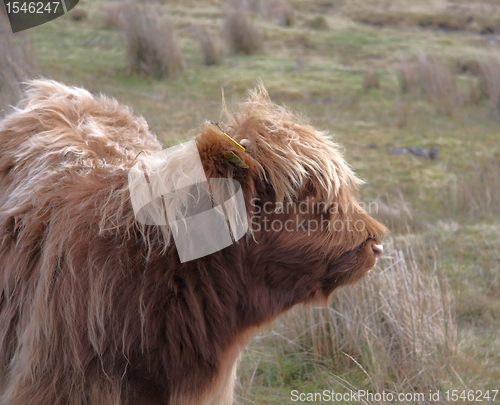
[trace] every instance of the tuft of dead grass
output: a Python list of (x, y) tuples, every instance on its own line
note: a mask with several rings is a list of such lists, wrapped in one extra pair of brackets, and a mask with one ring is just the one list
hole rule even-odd
[(246, 11), (257, 14), (264, 19), (285, 27), (295, 25), (296, 21), (296, 12), (293, 6), (287, 0), (234, 0), (230, 2), (233, 8), (239, 10)]
[(398, 187), (391, 195), (387, 194), (377, 199), (376, 212), (374, 212), (374, 217), (379, 221), (386, 225), (392, 234), (410, 234), (415, 232), (419, 222), (415, 220), (411, 204), (405, 198), (403, 191)]
[(363, 80), (363, 89), (366, 93), (367, 92), (371, 89), (380, 88), (380, 83), (378, 73), (376, 70), (370, 69), (368, 69), (364, 71)]
[[(465, 13), (439, 13), (431, 16), (431, 23), (433, 27), (440, 29), (452, 31), (463, 30), (467, 29), (468, 25), (473, 20), (473, 16)], [(422, 26), (422, 20), (419, 20), (419, 25)]]
[(463, 74), (476, 75), (476, 76), (480, 74), (481, 68), (480, 63), (477, 59), (473, 58), (464, 58), (466, 59), (461, 59), (456, 62), (456, 69), (458, 74)]
[(398, 96), (397, 95), (394, 99), (394, 108), (396, 116), (396, 124), (398, 128), (402, 128), (406, 126), (407, 122), (407, 107), (403, 100)]
[(84, 9), (80, 8), (75, 8), (69, 13), (69, 17), (74, 21), (83, 21), (88, 19), (88, 14)]
[(481, 89), (480, 81), (476, 77), (472, 77), (467, 81), (465, 88), (462, 87), (458, 93), (458, 101), (463, 105), (477, 105), (481, 103), (485, 97), (484, 93)]
[(477, 22), (473, 25), (476, 15), (473, 13), (445, 11), (439, 9), (431, 11), (415, 11), (402, 9), (398, 10), (376, 9), (368, 7), (351, 13), (351, 17), (358, 22), (378, 27), (391, 26), (415, 26), (425, 28), (430, 28), (450, 31), (467, 30), (483, 32), (486, 26), (491, 25), (491, 20), (481, 20), (480, 29)]
[(202, 26), (195, 26), (195, 35), (200, 45), (200, 48), (203, 55), (203, 63), (208, 66), (212, 65), (216, 65), (220, 63), (222, 57), (220, 48), (216, 42), (213, 39), (206, 27)]
[(445, 198), (445, 212), (451, 215), (474, 219), (500, 216), (500, 153), (479, 157), (472, 165), (465, 175), (462, 170), (453, 167), (449, 169), (450, 173)]
[(402, 93), (411, 93), (420, 89), (423, 93), (432, 103), (439, 113), (451, 116), (457, 99), (455, 77), (451, 71), (438, 57), (421, 52), (417, 56), (414, 62), (408, 60), (401, 62), (397, 70), (400, 87)]
[(274, 1), (268, 2), (269, 6), (267, 13), (267, 19), (273, 21), (277, 24), (284, 27), (289, 27), (295, 25), (297, 19), (295, 10), (291, 4), (283, 0), (278, 0)]
[(456, 98), (455, 85), (455, 79), (448, 67), (444, 65), (440, 59), (434, 56), (430, 56), (424, 53), (420, 53), (417, 57), (420, 80), (423, 92), (434, 105), (438, 112), (447, 115), (452, 115), (453, 110)]
[(459, 97), (463, 104), (479, 104), (484, 98), (488, 101), (490, 109), (490, 113), (497, 116), (500, 112), (500, 55), (494, 53), (487, 57), (468, 59), (456, 62), (456, 70), (461, 74), (465, 74), (469, 76), (469, 85), (467, 89), (462, 89), (461, 93)]
[(110, 4), (106, 4), (101, 11), (103, 28), (111, 30), (118, 30), (122, 29), (124, 21), (123, 20), (123, 12), (127, 5), (122, 3), (112, 3)]
[(492, 55), (480, 62), (480, 74), (482, 82), (482, 88), (488, 100), (491, 112), (496, 115), (500, 112), (500, 55)]
[(419, 89), (420, 89), (420, 81), (418, 68), (416, 64), (408, 60), (402, 60), (396, 70), (398, 78), (400, 89), (403, 94), (408, 93), (413, 93)]
[(364, 280), (350, 287), (344, 288), (334, 294), (331, 304), (327, 307), (297, 307), (273, 324), (273, 333), (276, 346), (285, 352), (290, 350), (324, 365), (329, 369), (344, 369), (348, 367), (360, 367), (367, 376), (369, 388), (376, 393), (388, 388), (403, 392), (417, 393), (431, 389), (435, 391), (446, 377), (457, 351), (457, 326), (454, 301), (446, 278), (435, 262), (431, 263), (425, 254), (424, 264), (410, 247), (398, 250), (392, 240), (377, 270), (373, 270)]
[(312, 18), (305, 22), (305, 27), (315, 30), (327, 30), (329, 29), (329, 25), (325, 17), (321, 15)]
[(398, 13), (391, 11), (385, 10), (383, 12), (376, 10), (371, 9), (367, 9), (362, 11), (359, 10), (352, 14), (353, 20), (362, 23), (370, 25), (377, 27), (390, 26), (394, 26), (399, 24), (403, 22), (403, 16)]
[(232, 53), (237, 54), (239, 53), (249, 55), (254, 53), (263, 47), (263, 42), (261, 33), (245, 15), (243, 11), (237, 9), (229, 12), (224, 20), (223, 24), (225, 39)]
[(174, 78), (183, 75), (185, 70), (185, 61), (175, 36), (173, 25), (167, 17), (159, 15), (155, 15), (153, 11), (131, 4), (127, 4), (122, 7), (118, 24), (124, 34), (127, 45), (127, 53), (129, 65), (129, 72), (149, 75), (161, 80), (163, 77)]

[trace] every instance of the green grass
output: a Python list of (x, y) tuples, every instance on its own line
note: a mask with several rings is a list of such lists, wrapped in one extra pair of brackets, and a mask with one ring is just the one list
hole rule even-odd
[[(363, 201), (383, 201), (395, 209), (407, 208), (411, 217), (403, 215), (391, 223), (391, 216), (380, 216), (394, 231), (395, 240), (418, 243), (424, 253), (437, 257), (437, 264), (450, 281), (457, 305), (460, 355), (456, 364), (456, 372), (464, 382), (465, 387), (451, 380), (442, 383), (460, 389), (480, 383), (493, 390), (500, 379), (500, 252), (500, 211), (484, 217), (470, 217), (466, 214), (449, 210), (447, 188), (451, 177), (462, 181), (475, 168), (473, 163), (500, 150), (500, 119), (489, 114), (486, 100), (476, 106), (458, 106), (451, 117), (438, 114), (432, 104), (419, 94), (403, 97), (407, 112), (407, 125), (397, 128), (394, 101), (399, 92), (395, 67), (398, 61), (420, 49), (439, 55), (452, 67), (458, 61), (500, 51), (500, 45), (491, 45), (481, 36), (472, 31), (448, 32), (413, 27), (373, 27), (354, 22), (341, 12), (329, 11), (326, 16), (330, 29), (313, 31), (302, 25), (316, 11), (311, 2), (295, 1), (299, 16), (296, 26), (285, 28), (254, 18), (264, 32), (264, 50), (252, 56), (225, 56), (219, 66), (204, 67), (196, 40), (186, 27), (194, 23), (203, 23), (222, 44), (221, 11), (217, 1), (195, 6), (181, 3), (162, 7), (174, 21), (187, 64), (187, 72), (183, 78), (162, 81), (128, 74), (125, 43), (120, 33), (102, 28), (99, 15), (102, 3), (95, 0), (88, 0), (78, 6), (88, 10), (91, 20), (83, 22), (74, 22), (65, 17), (31, 30), (31, 37), (39, 62), (41, 75), (111, 96), (132, 107), (136, 113), (146, 118), (152, 130), (169, 146), (196, 134), (197, 127), (206, 120), (219, 121), (222, 89), (228, 101), (243, 97), (246, 90), (262, 80), (277, 103), (286, 105), (309, 119), (313, 125), (329, 131), (346, 149), (347, 158), (360, 177), (368, 181), (361, 191)], [(242, 360), (240, 399), (245, 404), (290, 404), (290, 390), (295, 389), (306, 391), (329, 389), (343, 390), (350, 384), (359, 388), (367, 386), (366, 374), (351, 360), (338, 369), (287, 348), (277, 349), (270, 338), (255, 339)], [(404, 148), (439, 146), (439, 159), (434, 161), (407, 155), (389, 155), (386, 150), (388, 142)], [(380, 88), (363, 92), (363, 73), (366, 68), (376, 68), (380, 79)], [(303, 70), (296, 70), (297, 55), (302, 55)], [(375, 143), (379, 148), (369, 149), (368, 143)]]

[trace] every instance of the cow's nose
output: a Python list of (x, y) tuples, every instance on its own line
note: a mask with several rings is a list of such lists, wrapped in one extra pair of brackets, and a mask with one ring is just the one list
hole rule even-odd
[(383, 247), (382, 243), (378, 243), (375, 241), (371, 241), (371, 247), (374, 255), (376, 259), (380, 258), (382, 255), (383, 251)]

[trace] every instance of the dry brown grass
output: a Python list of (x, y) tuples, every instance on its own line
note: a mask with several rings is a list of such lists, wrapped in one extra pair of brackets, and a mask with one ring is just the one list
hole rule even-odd
[(500, 55), (493, 55), (485, 59), (480, 62), (480, 73), (482, 81), (482, 87), (489, 103), (491, 112), (496, 115), (500, 112)]
[(432, 103), (440, 114), (452, 115), (457, 98), (455, 78), (451, 71), (438, 57), (426, 54), (422, 52), (417, 55), (416, 61), (405, 61), (401, 62), (397, 70), (400, 87), (402, 93), (411, 93), (420, 89), (423, 93)]
[(110, 3), (112, 4), (107, 4), (101, 9), (103, 27), (110, 30), (120, 30), (123, 25), (123, 13), (125, 5), (121, 3)]
[(500, 154), (496, 153), (478, 158), (464, 176), (464, 171), (454, 167), (450, 168), (450, 173), (445, 201), (445, 212), (451, 215), (474, 219), (487, 217), (496, 217), (500, 216)]
[(355, 12), (351, 15), (354, 21), (379, 27), (386, 26), (392, 26), (397, 25), (403, 22), (403, 16), (398, 13), (386, 10), (383, 12), (377, 10), (369, 9), (364, 10), (359, 10)]
[(469, 23), (473, 21), (473, 16), (469, 14), (461, 13), (448, 13), (444, 13), (434, 14), (419, 14), (415, 15), (416, 20), (418, 25), (423, 26), (429, 22), (431, 27), (435, 28), (453, 31), (460, 30), (464, 30), (468, 28)]
[(474, 12), (452, 11), (445, 11), (439, 8), (433, 9), (426, 11), (416, 11), (408, 9), (397, 9), (385, 10), (370, 8), (366, 8), (349, 13), (354, 20), (363, 23), (379, 27), (388, 26), (413, 26), (451, 31), (465, 30), (474, 31), (482, 33), (495, 33), (498, 29), (498, 19), (484, 16), (479, 17)]
[(420, 53), (417, 57), (421, 85), (424, 93), (427, 97), (432, 102), (439, 113), (450, 115), (452, 114), (456, 98), (455, 83), (455, 79), (448, 67), (444, 65), (440, 59), (434, 56), (430, 56), (424, 53)]
[(401, 392), (423, 392), (429, 389), (436, 390), (451, 369), (457, 350), (457, 326), (454, 303), (447, 280), (434, 261), (429, 260), (426, 255), (418, 255), (411, 249), (397, 250), (392, 242), (377, 269), (372, 271), (362, 282), (336, 292), (329, 307), (298, 307), (274, 323), (273, 332), (276, 347), (286, 353), (291, 351), (325, 365), (329, 370), (344, 370), (349, 367), (360, 367), (368, 378), (367, 383), (372, 391), (381, 392), (387, 388)]
[(235, 54), (239, 53), (249, 55), (254, 53), (263, 47), (263, 42), (261, 33), (245, 15), (243, 11), (239, 10), (232, 10), (227, 15), (223, 23), (225, 39), (231, 52)]
[(296, 12), (293, 6), (287, 0), (233, 0), (229, 2), (231, 7), (238, 10), (247, 11), (257, 14), (262, 18), (282, 26), (293, 26), (296, 22)]
[(24, 33), (10, 34), (10, 27), (5, 15), (0, 14), (0, 115), (3, 115), (6, 109), (17, 102), (21, 94), (21, 82), (27, 79), (32, 78), (37, 69), (37, 62), (32, 50), (30, 40)]
[(180, 48), (177, 43), (174, 31), (173, 26), (169, 19), (163, 16), (156, 15), (153, 11), (130, 4), (122, 6), (121, 13), (121, 17), (118, 21), (118, 25), (124, 33), (127, 45), (127, 53), (130, 72), (149, 75), (161, 80), (163, 77), (174, 78), (182, 75), (185, 70), (185, 62)]
[(480, 16), (475, 16), (474, 21), (472, 25), (475, 29), (475, 31), (481, 34), (485, 35), (498, 34), (500, 31), (500, 17), (493, 15), (478, 15)]
[[(395, 188), (393, 192), (390, 194), (381, 195), (376, 201), (377, 206), (376, 210), (373, 214), (376, 219), (381, 222), (390, 230), (391, 234), (411, 234), (415, 232), (420, 222), (414, 217), (411, 204), (405, 197), (402, 188)], [(406, 110), (406, 106), (402, 100), (403, 105), (402, 108)], [(388, 146), (388, 148), (393, 147), (393, 146)]]
[(481, 103), (484, 99), (484, 93), (481, 89), (480, 81), (474, 77), (470, 77), (467, 82), (465, 88), (460, 88), (458, 94), (457, 93), (459, 103), (463, 105), (476, 105)]
[(74, 21), (83, 21), (88, 19), (88, 13), (83, 9), (79, 8), (75, 8), (69, 13), (69, 17)]
[(456, 63), (456, 73), (461, 74), (475, 75), (476, 76), (480, 74), (481, 68), (480, 63), (477, 59), (473, 58), (466, 58), (462, 59), (459, 59)]
[(200, 48), (203, 55), (203, 64), (208, 66), (212, 65), (216, 65), (220, 63), (222, 56), (221, 50), (217, 42), (216, 43), (205, 26), (196, 26), (194, 29), (194, 33), (200, 45)]
[(404, 60), (399, 63), (399, 65), (396, 70), (398, 78), (400, 89), (402, 93), (413, 93), (420, 89), (420, 81), (418, 68), (416, 64), (408, 60)]
[(329, 29), (329, 25), (325, 17), (321, 15), (312, 18), (306, 21), (304, 25), (308, 28), (315, 30), (327, 30)]
[(500, 55), (494, 53), (487, 57), (467, 59), (456, 62), (456, 69), (458, 73), (469, 75), (468, 89), (461, 89), (460, 98), (463, 104), (479, 104), (484, 98), (488, 101), (491, 113), (497, 116), (500, 112)]
[(376, 88), (380, 88), (380, 83), (378, 73), (376, 70), (370, 69), (368, 69), (364, 71), (363, 82), (363, 90), (366, 92), (372, 89)]
[(296, 24), (296, 12), (291, 4), (283, 0), (276, 0), (268, 3), (269, 7), (267, 13), (267, 19), (273, 21), (279, 25), (287, 27), (292, 26)]
[(398, 96), (396, 96), (394, 100), (394, 108), (396, 116), (396, 125), (398, 128), (402, 128), (406, 126), (407, 122), (407, 107), (403, 100)]

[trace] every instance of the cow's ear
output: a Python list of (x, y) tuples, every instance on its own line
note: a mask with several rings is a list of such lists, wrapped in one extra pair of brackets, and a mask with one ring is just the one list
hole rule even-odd
[(196, 141), (201, 160), (206, 174), (208, 178), (245, 177), (254, 173), (256, 169), (255, 163), (244, 147), (222, 131), (216, 126), (208, 122), (203, 128), (200, 134), (196, 137)]

